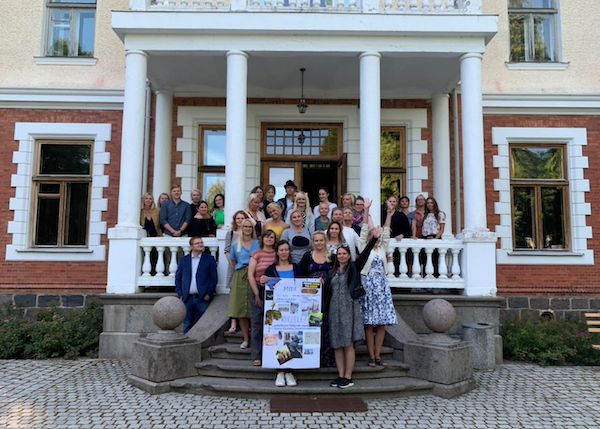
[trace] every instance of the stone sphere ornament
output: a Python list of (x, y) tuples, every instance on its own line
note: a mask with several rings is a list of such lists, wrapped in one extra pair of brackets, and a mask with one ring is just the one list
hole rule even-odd
[(178, 298), (174, 296), (167, 296), (158, 300), (154, 305), (152, 311), (153, 322), (159, 329), (164, 331), (173, 330), (179, 326), (184, 322), (186, 315), (186, 308), (184, 303)]
[(457, 316), (456, 311), (450, 302), (443, 299), (434, 299), (425, 304), (422, 313), (423, 320), (426, 326), (435, 333), (445, 333), (453, 327), (456, 321)]

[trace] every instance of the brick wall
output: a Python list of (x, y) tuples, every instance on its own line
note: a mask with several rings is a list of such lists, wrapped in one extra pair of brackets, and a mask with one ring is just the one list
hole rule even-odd
[[(13, 212), (9, 210), (9, 199), (15, 196), (15, 189), (11, 187), (11, 175), (17, 173), (17, 166), (12, 161), (14, 151), (18, 150), (18, 142), (14, 140), (15, 122), (95, 123), (112, 123), (111, 141), (106, 143), (106, 151), (111, 153), (110, 164), (105, 167), (105, 174), (110, 177), (109, 187), (104, 190), (104, 198), (108, 198), (108, 210), (102, 213), (109, 229), (116, 224), (119, 177), (122, 112), (118, 111), (31, 110), (11, 109), (0, 109), (0, 189), (4, 190), (0, 199), (0, 269), (2, 273), (0, 277), (0, 294), (41, 294), (88, 294), (103, 293), (106, 288), (106, 278), (107, 262), (22, 262), (5, 260), (6, 245), (12, 242), (12, 235), (6, 232), (8, 222), (13, 219)], [(108, 241), (105, 234), (100, 243), (108, 247)]]

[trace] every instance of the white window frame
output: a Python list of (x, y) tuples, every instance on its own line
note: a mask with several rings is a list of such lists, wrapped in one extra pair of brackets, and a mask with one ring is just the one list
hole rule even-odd
[[(593, 250), (589, 250), (587, 241), (592, 237), (592, 227), (586, 225), (586, 216), (591, 215), (591, 205), (585, 202), (585, 193), (590, 191), (589, 180), (584, 178), (584, 170), (588, 168), (588, 158), (583, 155), (583, 146), (587, 146), (587, 130), (583, 128), (523, 128), (493, 127), (492, 132), (492, 142), (498, 149), (498, 154), (493, 157), (493, 166), (498, 172), (498, 178), (494, 180), (494, 190), (499, 193), (499, 202), (495, 202), (495, 214), (500, 215), (500, 225), (496, 225), (496, 232), (500, 240), (500, 249), (497, 249), (497, 264), (520, 265), (593, 265), (594, 261)], [(570, 238), (571, 236), (570, 250), (562, 252), (537, 250), (527, 251), (513, 249), (513, 233), (510, 176), (510, 160), (509, 147), (510, 143), (545, 144), (566, 144), (565, 156), (567, 156), (569, 194)]]
[[(508, 55), (509, 61), (506, 62), (507, 67), (511, 70), (564, 70), (568, 67), (569, 63), (563, 62), (562, 49), (561, 15), (560, 0), (554, 0), (556, 6), (551, 10), (554, 10), (554, 29), (554, 53), (555, 57), (554, 61), (538, 62), (540, 61), (534, 61), (510, 62), (511, 55), (510, 32), (510, 17), (513, 12), (507, 7), (508, 45)], [(519, 9), (526, 13), (535, 13), (538, 9), (534, 8), (528, 8), (524, 9)], [(542, 12), (547, 12), (549, 9), (539, 9)]]
[[(37, 123), (16, 123), (14, 139), (19, 141), (19, 149), (13, 153), (13, 163), (17, 165), (17, 174), (11, 175), (11, 186), (16, 188), (15, 195), (9, 202), (9, 210), (14, 212), (13, 220), (8, 222), (8, 233), (12, 235), (12, 243), (6, 246), (6, 260), (13, 261), (106, 261), (106, 248), (101, 243), (101, 236), (107, 233), (107, 224), (102, 219), (102, 213), (108, 209), (108, 201), (102, 194), (109, 184), (109, 177), (104, 174), (106, 165), (110, 165), (110, 153), (106, 151), (106, 142), (111, 140), (112, 124), (56, 123)], [(33, 194), (33, 167), (35, 163), (35, 146), (37, 140), (92, 140), (93, 144), (92, 184), (89, 215), (88, 244), (87, 248), (49, 248), (31, 247), (32, 239), (32, 211), (34, 207)]]

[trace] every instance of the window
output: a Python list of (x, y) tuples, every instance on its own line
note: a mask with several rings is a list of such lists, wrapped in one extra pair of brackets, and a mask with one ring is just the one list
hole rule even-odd
[(537, 145), (533, 146), (510, 144), (511, 189), (513, 209), (514, 249), (541, 250), (565, 250), (569, 248), (567, 237), (566, 212), (568, 205), (568, 181), (566, 176), (565, 153), (565, 146), (547, 146)]
[(405, 185), (406, 179), (405, 152), (405, 128), (382, 127), (381, 136), (381, 201), (385, 201), (388, 196), (393, 195), (400, 196), (405, 195), (406, 189)]
[(217, 193), (224, 193), (225, 189), (225, 162), (226, 134), (225, 127), (221, 126), (201, 126), (199, 130), (200, 140), (198, 176), (198, 188), (203, 194), (203, 198), (211, 204), (214, 197)]
[(34, 217), (33, 226), (33, 246), (67, 247), (72, 246), (87, 247), (88, 226), (89, 222), (90, 192), (92, 179), (91, 166), (92, 142), (60, 142), (40, 141), (37, 148), (38, 152), (37, 173), (33, 178), (36, 208), (33, 212)]
[(96, 0), (48, 0), (47, 4), (48, 10), (48, 27), (46, 55), (52, 57), (93, 57), (94, 53), (94, 42), (96, 7)]
[(559, 62), (557, 45), (558, 13), (557, 0), (509, 0), (510, 52), (510, 62)]
[(341, 151), (341, 126), (336, 124), (268, 124), (263, 126), (263, 142), (266, 142), (263, 148), (263, 157), (276, 158), (290, 158), (300, 156), (304, 158), (319, 157), (322, 159), (326, 157), (333, 160), (337, 160)]

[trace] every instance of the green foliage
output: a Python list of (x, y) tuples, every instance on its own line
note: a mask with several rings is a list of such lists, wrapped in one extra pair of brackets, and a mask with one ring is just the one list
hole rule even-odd
[(102, 320), (103, 312), (100, 304), (96, 299), (86, 303), (83, 309), (70, 309), (63, 313), (56, 307), (40, 310), (33, 319), (20, 315), (18, 309), (8, 308), (0, 314), (0, 359), (41, 359), (62, 357), (68, 359), (73, 359), (79, 356), (97, 357), (99, 336), (102, 331)]
[(565, 364), (582, 365), (600, 365), (600, 351), (592, 349), (592, 344), (600, 344), (600, 335), (588, 333), (586, 324), (569, 321), (552, 321), (536, 323), (530, 320), (520, 321), (516, 320), (506, 323), (500, 332), (504, 339), (504, 357), (509, 360), (526, 361), (537, 363), (543, 365), (561, 365)]
[(214, 204), (213, 206), (214, 199), (217, 194), (225, 194), (225, 184), (224, 180), (219, 179), (211, 186), (206, 194), (205, 199), (209, 206), (209, 210), (212, 211), (214, 210)]

